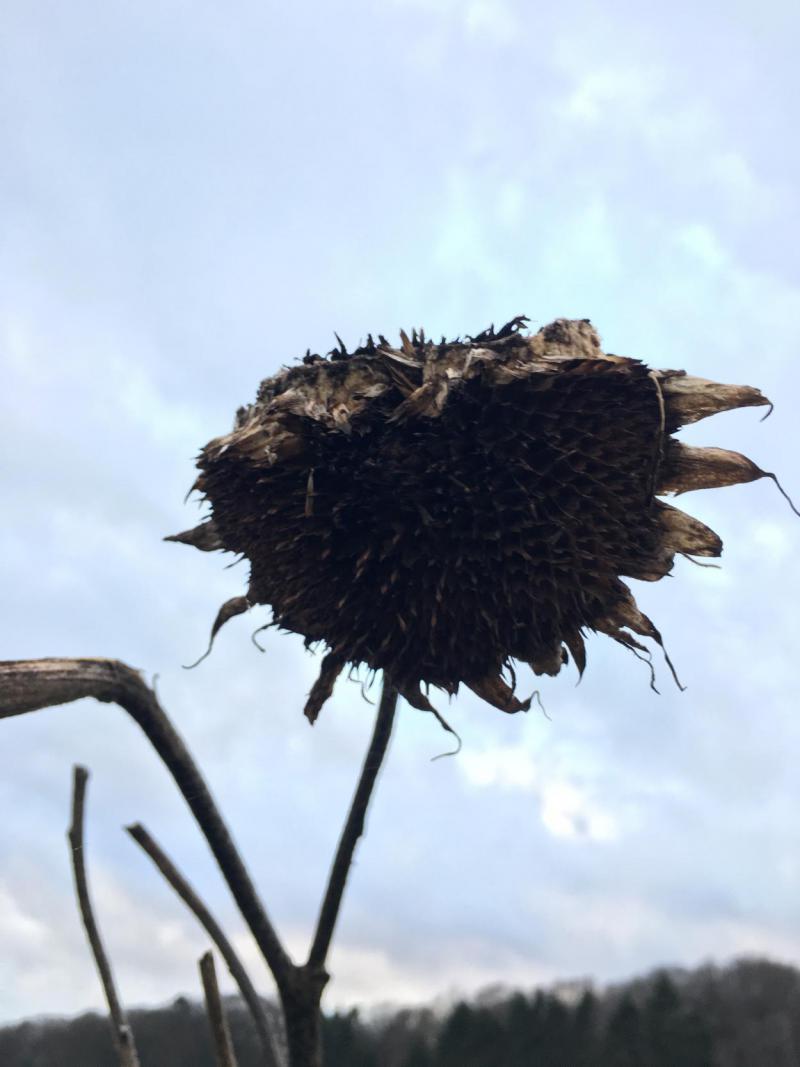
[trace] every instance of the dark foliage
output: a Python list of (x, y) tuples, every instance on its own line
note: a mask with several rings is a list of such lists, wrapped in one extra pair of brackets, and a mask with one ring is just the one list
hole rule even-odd
[[(800, 1067), (800, 972), (790, 967), (751, 959), (720, 969), (709, 967), (692, 972), (666, 971), (597, 994), (590, 989), (486, 996), (472, 1003), (460, 1002), (442, 1016), (427, 1010), (404, 1010), (365, 1022), (356, 1011), (325, 1016), (323, 1030), (325, 1067), (732, 1067)], [(0, 1065), (8, 1067), (116, 1067), (107, 1019), (91, 1013), (72, 1020), (38, 1020), (0, 1029)], [(130, 1012), (143, 1067), (214, 1067), (203, 1008), (180, 997), (169, 1008)], [(259, 1052), (248, 1013), (232, 998), (227, 1006), (240, 1067), (259, 1067)]]

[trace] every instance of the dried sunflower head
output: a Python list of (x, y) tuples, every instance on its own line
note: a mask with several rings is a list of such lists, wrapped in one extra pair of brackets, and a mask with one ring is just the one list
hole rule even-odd
[(678, 371), (653, 371), (636, 359), (604, 354), (590, 321), (558, 320), (529, 336), (522, 317), (472, 338), (434, 344), (420, 331), (395, 348), (381, 336), (349, 354), (342, 346), (327, 358), (311, 355), (262, 383), (255, 403), (239, 410), (234, 429), (201, 450), (196, 487), (211, 504), (211, 517), (196, 528), (170, 538), (206, 550), (222, 549), (246, 556), (251, 566), (248, 593), (223, 605), (213, 630), (254, 603), (271, 606), (274, 624), (328, 649), (305, 711), (312, 722), (347, 663), (383, 671), (414, 706), (430, 708), (420, 683), (455, 693), (461, 683), (504, 712), (526, 709), (513, 692), (513, 661), (525, 662), (538, 674), (556, 674), (571, 655), (582, 673), (586, 633), (602, 632), (636, 652), (646, 651), (641, 638), (662, 642), (654, 624), (640, 612), (622, 576), (655, 581), (671, 571), (676, 554), (714, 558), (721, 553), (721, 539), (704, 524), (658, 499), (659, 495), (750, 481), (766, 474), (739, 453), (684, 445), (671, 436), (679, 427), (723, 410), (770, 403), (756, 388), (716, 384)]

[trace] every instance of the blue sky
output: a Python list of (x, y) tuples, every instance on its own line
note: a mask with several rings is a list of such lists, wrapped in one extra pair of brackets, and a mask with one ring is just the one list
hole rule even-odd
[[(404, 327), (458, 335), (527, 312), (537, 327), (558, 316), (591, 317), (609, 351), (764, 390), (778, 405), (766, 424), (748, 410), (696, 425), (683, 438), (743, 450), (800, 496), (795, 398), (800, 330), (797, 110), (797, 8), (788, 4), (556, 4), (546, 11), (511, 0), (389, 0), (383, 3), (5, 2), (0, 10), (0, 393), (4, 519), (0, 527), (2, 657), (107, 654), (158, 675), (159, 693), (206, 770), (278, 925), (302, 954), (372, 719), (358, 687), (343, 680), (313, 731), (300, 712), (318, 664), (293, 637), (270, 635), (263, 656), (248, 641), (261, 616), (234, 619), (196, 672), (180, 669), (203, 649), (217, 605), (244, 589), (244, 571), (160, 539), (194, 523), (198, 504), (183, 502), (199, 446), (228, 429), (237, 406), (253, 398), (259, 381), (304, 352)], [(465, 744), (458, 759), (430, 762), (448, 743), (429, 718), (404, 706), (349, 890), (333, 956), (327, 1003), (408, 1001), (503, 981), (521, 986), (589, 974), (606, 981), (661, 963), (691, 964), (753, 951), (800, 963), (800, 738), (795, 691), (798, 522), (768, 482), (682, 498), (682, 506), (717, 529), (727, 546), (719, 572), (678, 562), (674, 577), (635, 592), (662, 631), (688, 691), (651, 694), (645, 668), (601, 636), (591, 641), (586, 678), (545, 679), (541, 690), (549, 715), (501, 716), (466, 693), (448, 711)], [(119, 827), (140, 819), (190, 874), (230, 929), (265, 990), (270, 987), (190, 818), (137, 731), (116, 709), (88, 702), (2, 723), (0, 756), (0, 1019), (98, 1006), (101, 1000), (72, 899), (65, 841), (72, 762), (91, 767), (88, 844), (96, 899), (125, 999), (135, 1005), (197, 990), (196, 963), (206, 941)]]

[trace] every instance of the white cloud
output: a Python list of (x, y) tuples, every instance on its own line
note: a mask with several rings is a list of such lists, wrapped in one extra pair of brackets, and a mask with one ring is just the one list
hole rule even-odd
[(619, 836), (620, 828), (617, 820), (594, 800), (585, 789), (564, 777), (562, 773), (548, 765), (548, 760), (556, 759), (562, 765), (568, 761), (557, 757), (555, 753), (544, 753), (537, 758), (522, 744), (484, 748), (479, 750), (469, 749), (460, 754), (459, 767), (470, 786), (482, 789), (500, 789), (531, 794), (538, 802), (541, 821), (546, 830), (555, 837), (569, 839), (585, 838), (596, 841), (613, 841)]
[[(790, 208), (795, 198), (780, 173), (765, 176), (763, 164), (756, 153), (748, 154), (744, 143), (710, 92), (692, 91), (651, 47), (647, 60), (626, 53), (624, 43), (610, 54), (597, 55), (595, 40), (571, 36), (561, 39), (555, 53), (555, 65), (568, 82), (564, 92), (553, 100), (553, 110), (558, 119), (587, 139), (587, 151), (596, 150), (597, 138), (602, 138), (605, 168), (634, 180), (640, 169), (655, 161), (670, 180), (673, 191), (682, 187), (697, 190), (696, 202), (716, 213), (724, 209), (727, 224), (735, 229), (778, 221)], [(654, 43), (644, 41), (639, 51)]]
[(544, 788), (542, 792), (542, 820), (546, 828), (557, 837), (570, 838), (586, 837), (596, 841), (614, 841), (619, 835), (619, 828), (614, 818), (607, 812), (596, 809), (582, 791), (568, 782), (557, 782)]
[(498, 44), (509, 45), (519, 37), (521, 28), (511, 5), (503, 0), (472, 0), (466, 4), (465, 23), (468, 32), (484, 41), (491, 40)]
[(394, 6), (416, 10), (432, 15), (446, 16), (466, 28), (469, 33), (482, 37), (487, 36), (495, 38), (502, 43), (508, 42), (513, 34), (519, 27), (515, 6), (508, 0), (393, 0)]
[(387, 951), (353, 944), (336, 947), (330, 963), (335, 980), (326, 994), (325, 1007), (329, 1009), (357, 1005), (378, 1006), (389, 1003), (429, 1005), (438, 998), (448, 1001), (483, 990), (499, 981), (510, 987), (525, 988), (552, 981), (555, 976), (551, 968), (522, 951), (516, 952), (498, 947), (476, 936), (463, 936), (456, 942), (445, 942), (436, 954), (419, 952), (417, 959), (399, 959), (393, 945)]
[(555, 104), (557, 113), (564, 118), (578, 121), (596, 126), (615, 126), (623, 122), (641, 123), (649, 111), (660, 87), (661, 79), (653, 68), (608, 66), (591, 68), (591, 62), (586, 67), (576, 62), (572, 47), (563, 46), (561, 52), (563, 65), (574, 75), (575, 83), (568, 91), (564, 99)]
[(716, 273), (730, 267), (730, 261), (723, 248), (719, 239), (710, 226), (698, 223), (693, 223), (681, 227), (675, 234), (675, 241), (678, 246), (689, 253), (704, 270)]
[(469, 749), (461, 754), (459, 762), (460, 768), (469, 784), (482, 788), (491, 788), (496, 786), (530, 792), (535, 790), (539, 777), (533, 755), (522, 746), (507, 745), (478, 750)]
[(4, 948), (4, 954), (13, 957), (17, 950), (41, 952), (46, 949), (49, 932), (48, 926), (42, 920), (25, 909), (22, 902), (15, 898), (8, 887), (0, 883), (0, 935)]

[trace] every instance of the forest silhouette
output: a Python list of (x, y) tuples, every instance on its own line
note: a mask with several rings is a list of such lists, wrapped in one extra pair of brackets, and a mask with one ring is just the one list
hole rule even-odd
[[(757, 1067), (800, 1067), (800, 970), (762, 959), (747, 959), (723, 967), (705, 966), (692, 971), (669, 969), (602, 990), (586, 982), (570, 982), (529, 994), (496, 988), (444, 1008), (387, 1009), (362, 1016), (357, 1010), (326, 1015), (322, 1024), (325, 1067)], [(5, 1067), (115, 1067), (116, 1061), (107, 1018), (93, 1013), (70, 1019), (36, 1019), (0, 1029), (0, 1063)], [(213, 1067), (214, 1057), (203, 1007), (182, 997), (162, 1008), (131, 1011), (130, 1016), (143, 1067)], [(250, 1017), (240, 1000), (230, 997), (226, 1005), (240, 1067), (257, 1067), (261, 1055)]]

